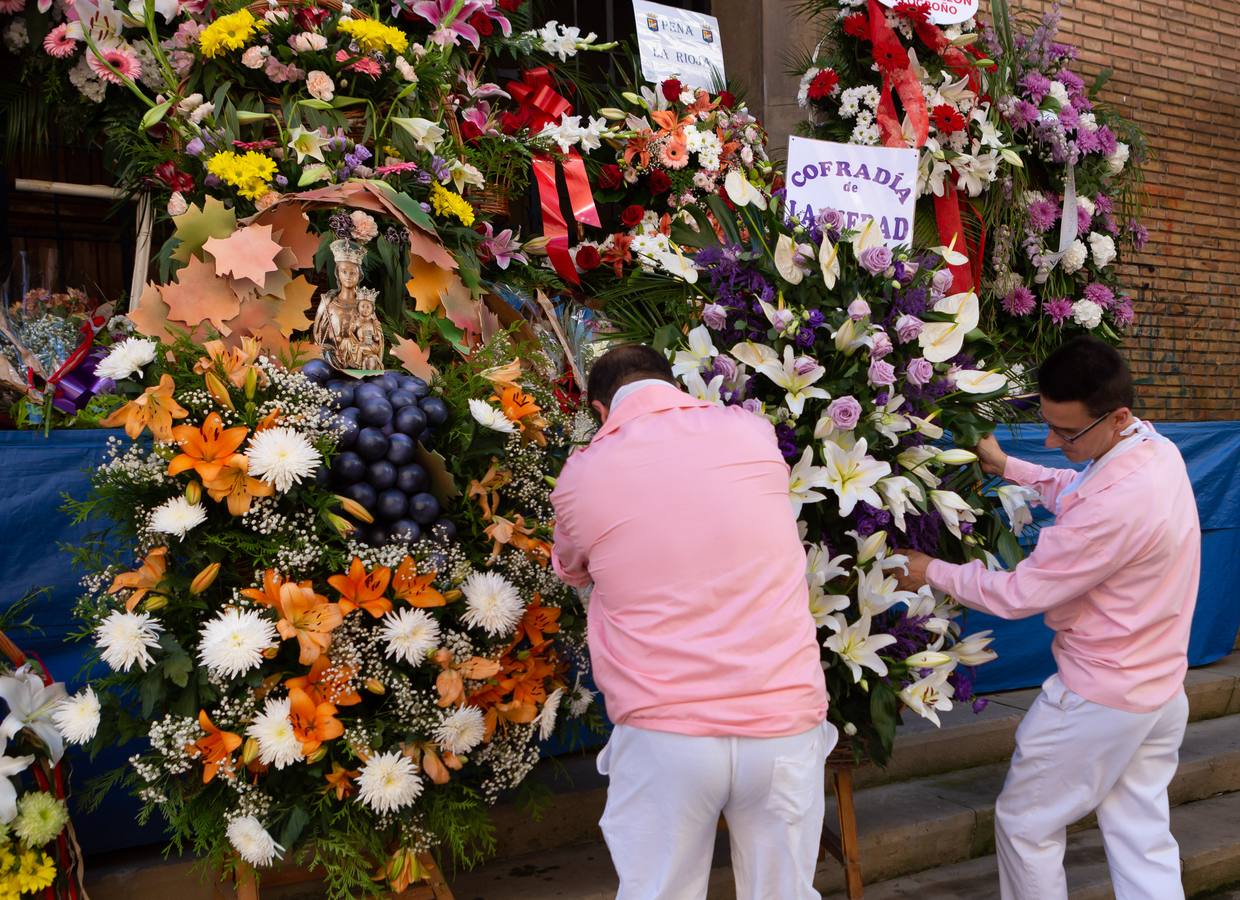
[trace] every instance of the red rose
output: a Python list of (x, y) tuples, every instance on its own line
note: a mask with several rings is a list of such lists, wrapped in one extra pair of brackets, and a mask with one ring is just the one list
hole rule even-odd
[(855, 13), (846, 17), (843, 22), (843, 29), (846, 34), (861, 40), (868, 40), (870, 36), (868, 19), (866, 15), (859, 13)]
[(963, 116), (951, 106), (946, 104), (941, 104), (934, 107), (930, 116), (931, 122), (938, 131), (945, 134), (951, 134), (957, 132), (964, 131), (966, 127), (966, 122)]
[(671, 188), (671, 180), (669, 176), (661, 170), (656, 169), (650, 173), (648, 180), (648, 186), (653, 195), (657, 195), (667, 193)]
[(873, 52), (875, 62), (880, 69), (890, 71), (904, 69), (909, 66), (909, 59), (907, 51), (897, 40), (884, 40), (874, 45)]
[(683, 88), (682, 83), (677, 79), (667, 79), (662, 82), (661, 89), (664, 97), (670, 102), (676, 102)]
[(828, 68), (817, 73), (811, 81), (808, 90), (808, 96), (810, 100), (820, 100), (828, 98), (839, 84), (840, 78), (833, 70)]
[(525, 0), (499, 0), (498, 6), (508, 12), (517, 12)]
[(620, 219), (625, 226), (631, 228), (637, 225), (642, 221), (645, 211), (640, 205), (634, 204), (627, 207), (621, 212)]
[(493, 33), (494, 27), (492, 20), (484, 13), (478, 12), (472, 15), (468, 20), (468, 24), (474, 27), (479, 33), (483, 37), (489, 36)]
[(601, 169), (598, 180), (599, 186), (604, 189), (612, 189), (620, 187), (623, 183), (623, 175), (618, 165), (614, 164), (606, 164)]
[(721, 106), (729, 109), (734, 107), (736, 103), (736, 98), (730, 91), (724, 90), (720, 92), (718, 96)]
[(576, 267), (583, 272), (588, 272), (598, 267), (601, 263), (601, 258), (599, 252), (596, 247), (589, 245), (581, 245), (576, 249), (575, 258)]

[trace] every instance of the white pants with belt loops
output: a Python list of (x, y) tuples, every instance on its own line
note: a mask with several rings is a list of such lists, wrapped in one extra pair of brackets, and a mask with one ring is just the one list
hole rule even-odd
[(1068, 894), (1063, 864), (1067, 826), (1096, 810), (1117, 900), (1183, 900), (1178, 846), (1171, 833), (1167, 788), (1175, 773), (1187, 721), (1188, 701), (1182, 690), (1160, 709), (1149, 713), (1131, 713), (1096, 704), (1070, 691), (1056, 674), (1044, 683), (1042, 692), (1025, 717), (1016, 735), (1017, 748), (995, 811), (996, 843), (1002, 900), (1066, 900)]
[(722, 813), (728, 824), (737, 900), (820, 900), (813, 881), (823, 822), (825, 759), (838, 739), (835, 727), (826, 722), (798, 735), (773, 738), (683, 736), (619, 724), (598, 759), (598, 770), (610, 778), (606, 806), (600, 825), (621, 882), (616, 900), (703, 900), (706, 896), (718, 821)]

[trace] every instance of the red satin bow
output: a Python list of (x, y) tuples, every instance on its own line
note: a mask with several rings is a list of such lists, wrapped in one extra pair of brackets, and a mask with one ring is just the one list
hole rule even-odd
[(542, 130), (546, 125), (554, 123), (562, 114), (572, 114), (572, 104), (555, 90), (549, 67), (538, 67), (523, 71), (521, 81), (510, 81), (507, 86), (508, 92), (518, 104), (517, 115), (510, 121), (510, 129), (514, 131), (527, 126), (533, 133)]

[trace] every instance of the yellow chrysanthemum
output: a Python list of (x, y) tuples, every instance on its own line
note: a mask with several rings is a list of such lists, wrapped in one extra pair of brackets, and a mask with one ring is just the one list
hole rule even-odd
[(16, 876), (17, 884), (22, 893), (32, 893), (43, 890), (54, 882), (56, 877), (56, 870), (54, 862), (48, 854), (36, 851), (26, 851), (21, 854), (21, 864)]
[(354, 39), (362, 50), (369, 52), (373, 51), (390, 50), (396, 53), (402, 53), (408, 48), (408, 39), (404, 32), (392, 26), (381, 23), (371, 19), (361, 19), (343, 18), (337, 23), (337, 28)]
[(475, 214), (471, 205), (461, 195), (446, 189), (436, 182), (431, 185), (430, 201), (433, 209), (439, 216), (456, 216), (465, 227), (473, 226)]
[(204, 57), (212, 58), (226, 51), (240, 49), (258, 32), (265, 28), (264, 23), (255, 18), (246, 8), (221, 17), (205, 27), (199, 35), (199, 45)]
[(275, 160), (254, 151), (248, 151), (242, 154), (231, 151), (224, 151), (214, 155), (207, 163), (208, 172), (227, 184), (235, 187), (242, 196), (251, 200), (257, 200), (270, 190), (270, 182), (278, 169)]

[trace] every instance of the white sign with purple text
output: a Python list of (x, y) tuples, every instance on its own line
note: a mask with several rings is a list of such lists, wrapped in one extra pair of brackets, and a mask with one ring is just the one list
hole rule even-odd
[[(940, 25), (958, 24), (976, 16), (979, 6), (979, 0), (929, 0), (919, 5), (928, 9), (930, 23)], [(896, 7), (902, 0), (880, 0), (886, 7)]]
[(675, 8), (646, 0), (632, 0), (643, 76), (656, 85), (666, 79), (677, 78), (687, 87), (714, 91), (717, 82), (722, 84), (724, 73), (723, 51), (718, 22), (715, 17)]
[(844, 213), (844, 229), (858, 229), (870, 218), (875, 220), (885, 244), (891, 247), (911, 244), (917, 184), (918, 150), (910, 148), (890, 148), (837, 143), (792, 136), (789, 140), (787, 159), (786, 198), (788, 217), (810, 222), (821, 209), (832, 208)]

